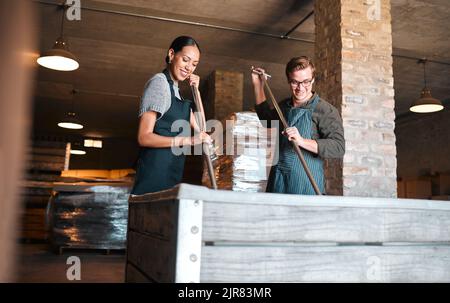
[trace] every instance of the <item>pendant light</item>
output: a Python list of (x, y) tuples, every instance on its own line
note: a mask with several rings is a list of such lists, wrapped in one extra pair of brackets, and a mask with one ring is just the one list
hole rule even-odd
[(80, 129), (84, 128), (80, 121), (76, 118), (76, 115), (74, 109), (74, 103), (75, 95), (76, 91), (74, 89), (72, 92), (73, 96), (72, 97), (72, 106), (71, 110), (67, 112), (66, 116), (58, 123), (58, 126), (62, 128), (73, 129)]
[(85, 155), (86, 153), (86, 151), (77, 149), (71, 149), (70, 153), (76, 155)]
[(75, 155), (85, 155), (86, 153), (86, 151), (82, 149), (81, 144), (79, 142), (75, 141), (73, 143), (69, 143), (70, 145), (70, 154)]
[(52, 49), (45, 52), (37, 59), (37, 63), (42, 66), (51, 69), (61, 71), (72, 71), (78, 69), (79, 65), (76, 58), (69, 50), (67, 42), (64, 38), (63, 32), (64, 26), (65, 13), (68, 6), (64, 4), (61, 5), (62, 11), (62, 16), (60, 37), (56, 41)]
[(421, 59), (417, 62), (420, 64), (423, 64), (424, 72), (424, 87), (422, 91), (419, 99), (413, 102), (409, 110), (416, 113), (428, 113), (440, 111), (444, 108), (440, 100), (436, 99), (431, 96), (431, 91), (427, 88), (426, 75), (426, 71), (425, 66), (428, 59)]

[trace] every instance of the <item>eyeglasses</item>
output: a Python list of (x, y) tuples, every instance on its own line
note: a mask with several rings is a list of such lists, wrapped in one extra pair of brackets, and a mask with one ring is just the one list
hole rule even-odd
[(306, 88), (310, 87), (314, 79), (313, 77), (312, 79), (308, 79), (300, 82), (293, 79), (289, 79), (289, 84), (294, 87), (299, 87), (297, 86), (301, 85), (305, 88)]

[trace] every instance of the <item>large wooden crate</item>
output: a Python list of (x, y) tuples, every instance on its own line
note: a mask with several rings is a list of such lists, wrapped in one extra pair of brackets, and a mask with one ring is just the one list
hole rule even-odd
[(182, 184), (170, 190), (139, 196), (131, 196), (129, 202), (129, 214), (126, 282), (152, 281), (157, 282), (450, 282), (450, 203), (443, 201), (325, 196), (310, 196), (214, 191), (204, 187)]

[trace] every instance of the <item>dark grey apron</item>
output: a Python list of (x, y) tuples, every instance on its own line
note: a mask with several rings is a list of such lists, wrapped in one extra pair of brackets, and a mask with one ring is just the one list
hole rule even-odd
[[(171, 188), (181, 182), (183, 174), (185, 159), (185, 155), (173, 155), (171, 148), (151, 148), (141, 147), (137, 164), (136, 178), (132, 193), (137, 195), (155, 192)], [(182, 100), (175, 97), (173, 86), (173, 82), (167, 69), (163, 71), (170, 86), (171, 98), (171, 105), (169, 109), (161, 118), (156, 121), (154, 129), (154, 133), (163, 136), (174, 137), (180, 134), (182, 130), (175, 132), (171, 131), (172, 122), (182, 119), (189, 122), (192, 102), (188, 100)]]
[[(292, 147), (291, 143), (286, 136), (280, 134), (279, 162), (272, 168), (269, 177), (266, 191), (276, 193), (301, 194), (314, 196), (315, 192), (297, 155)], [(301, 136), (306, 139), (312, 139), (312, 114), (320, 99), (317, 94), (311, 104), (305, 108), (297, 108), (293, 107), (287, 103), (282, 109), (289, 125), (297, 127)], [(324, 184), (323, 161), (321, 158), (306, 150), (302, 149), (305, 160), (321, 192), (324, 193)]]

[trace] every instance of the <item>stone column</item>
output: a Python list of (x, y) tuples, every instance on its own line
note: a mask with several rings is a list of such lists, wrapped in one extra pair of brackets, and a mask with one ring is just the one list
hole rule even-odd
[(396, 197), (396, 152), (394, 128), (395, 124), (392, 58), (392, 48), (390, 0), (315, 0), (315, 23), (316, 31), (315, 60), (317, 75), (316, 89), (321, 97), (337, 107), (343, 117), (346, 145), (346, 152), (343, 161), (329, 161), (326, 165), (327, 193), (349, 196)]
[[(200, 91), (207, 120), (215, 119), (221, 121), (224, 129), (226, 126), (225, 119), (234, 113), (242, 111), (243, 107), (243, 74), (239, 72), (226, 71), (222, 70), (214, 70), (210, 75), (201, 81)], [(191, 155), (186, 158), (183, 182), (194, 184), (207, 184), (209, 187), (209, 177), (206, 164), (203, 160), (202, 156), (196, 155)]]
[(233, 113), (243, 111), (243, 73), (237, 72), (219, 70), (215, 70), (208, 78), (205, 85), (202, 88), (202, 98), (204, 99), (204, 103), (207, 119), (216, 119), (221, 121)]

